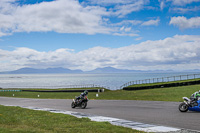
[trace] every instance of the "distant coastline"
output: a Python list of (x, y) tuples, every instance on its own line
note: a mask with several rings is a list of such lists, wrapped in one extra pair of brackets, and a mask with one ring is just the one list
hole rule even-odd
[[(54, 68), (38, 69), (33, 68), (29, 68), (25, 67), (27, 68), (23, 68), (16, 70), (12, 71), (8, 71), (0, 72), (0, 74), (52, 74), (56, 73), (54, 74), (65, 73), (73, 73), (71, 74), (78, 73), (134, 73), (141, 72), (139, 73), (146, 72), (155, 72), (153, 73), (158, 72), (176, 72), (172, 70), (156, 70), (150, 71), (152, 70), (147, 71), (137, 70), (119, 69), (118, 69), (111, 67), (97, 68), (93, 70), (89, 71), (84, 71), (77, 69), (78, 70), (73, 70), (65, 68), (60, 67)], [(200, 72), (200, 69), (196, 69), (194, 70), (188, 70), (188, 72)], [(185, 71), (184, 71), (182, 72), (187, 72)]]

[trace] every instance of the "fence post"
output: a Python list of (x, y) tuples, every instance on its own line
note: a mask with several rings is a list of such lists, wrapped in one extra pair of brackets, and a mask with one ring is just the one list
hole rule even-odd
[[(144, 84), (150, 83), (148, 84), (152, 83), (156, 83), (156, 81), (159, 82), (165, 82), (176, 81), (183, 80), (188, 79), (186, 80), (191, 79), (195, 79), (200, 77), (199, 76), (200, 74), (189, 74), (185, 75), (172, 76), (168, 77), (156, 78), (147, 79), (143, 80), (139, 80), (131, 81), (126, 83), (119, 87), (122, 87), (120, 88), (127, 87), (129, 85), (134, 85), (141, 84), (146, 83)], [(94, 87), (95, 85), (93, 84), (92, 86)], [(166, 78), (166, 80), (164, 79)], [(193, 75), (193, 78), (192, 77)]]

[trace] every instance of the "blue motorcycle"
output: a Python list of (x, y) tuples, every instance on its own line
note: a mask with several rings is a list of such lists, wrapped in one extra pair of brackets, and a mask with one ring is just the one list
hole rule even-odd
[(200, 113), (200, 98), (196, 101), (190, 99), (186, 97), (183, 97), (184, 101), (184, 102), (179, 105), (179, 111), (182, 112), (187, 112), (188, 110), (191, 111), (199, 111)]

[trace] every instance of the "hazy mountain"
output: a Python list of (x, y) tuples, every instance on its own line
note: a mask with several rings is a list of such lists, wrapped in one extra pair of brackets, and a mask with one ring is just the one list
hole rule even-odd
[[(54, 73), (128, 73), (145, 72), (175, 72), (172, 70), (159, 70), (149, 71), (135, 70), (119, 69), (118, 69), (111, 67), (97, 68), (91, 71), (84, 71), (84, 72), (81, 70), (73, 70), (65, 68), (59, 67), (57, 68), (52, 68), (42, 69), (26, 68), (22, 68), (14, 71), (0, 72), (0, 74), (34, 74), (51, 73), (49, 74)], [(192, 72), (200, 72), (199, 68), (198, 70), (189, 70)]]
[(143, 72), (139, 70), (130, 70), (122, 69), (118, 69), (111, 67), (105, 67), (103, 68), (98, 68), (91, 71), (87, 71), (90, 73), (123, 73), (136, 72)]
[(23, 68), (13, 71), (1, 72), (0, 74), (32, 74), (47, 73), (81, 73), (84, 71), (78, 70), (72, 70), (64, 68), (58, 67), (60, 68), (53, 68), (41, 69), (27, 68)]

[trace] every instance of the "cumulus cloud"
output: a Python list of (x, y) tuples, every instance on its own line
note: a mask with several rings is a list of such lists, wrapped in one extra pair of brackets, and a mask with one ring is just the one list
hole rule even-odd
[(0, 36), (11, 34), (15, 32), (44, 32), (53, 31), (61, 33), (83, 33), (87, 34), (104, 33), (108, 33), (112, 30), (107, 27), (103, 26), (104, 25), (104, 21), (101, 16), (107, 15), (106, 9), (102, 7), (94, 6), (84, 6), (86, 7), (81, 6), (79, 2), (74, 0), (59, 0), (48, 2), (44, 2), (33, 4), (25, 5), (21, 5), (13, 4), (14, 0), (10, 0), (6, 1), (4, 0), (0, 2), (1, 6), (0, 7)]
[[(16, 0), (2, 0), (0, 3), (0, 36), (12, 35), (13, 33), (20, 32), (47, 32), (52, 31), (60, 33), (75, 33), (94, 34), (99, 33), (106, 34), (110, 34), (122, 36), (134, 36), (137, 34), (134, 32), (130, 32), (130, 26), (125, 26), (129, 33), (125, 32), (121, 33), (119, 28), (116, 24), (112, 24), (109, 19), (110, 16), (118, 17), (120, 18), (125, 16), (133, 12), (143, 10), (145, 5), (149, 4), (149, 0), (127, 0), (105, 1), (89, 1), (80, 2), (76, 0), (58, 0), (46, 2), (42, 2), (33, 4), (17, 4)], [(132, 26), (142, 22), (138, 20), (125, 20), (121, 23), (128, 23)]]
[(179, 17), (172, 17), (169, 24), (172, 25), (179, 27), (181, 29), (195, 28), (199, 28), (200, 26), (200, 17), (195, 17), (188, 19), (186, 17), (182, 16), (177, 16)]
[(166, 38), (164, 40), (150, 41), (146, 41), (139, 44), (124, 47), (116, 48), (96, 47), (81, 51), (77, 53), (70, 49), (58, 49), (54, 51), (44, 52), (37, 51), (33, 49), (23, 47), (10, 51), (0, 49), (0, 71), (13, 70), (18, 69), (24, 67), (42, 68), (53, 67), (63, 67), (73, 69), (91, 70), (100, 67), (104, 67), (109, 66), (117, 68), (126, 69), (148, 70), (163, 69), (163, 70), (170, 69), (178, 70), (191, 69), (199, 69), (200, 65), (200, 44), (200, 36), (184, 35), (175, 35), (177, 36)]
[(160, 20), (158, 17), (156, 20), (150, 20), (142, 23), (141, 25), (144, 26), (148, 26), (153, 25), (157, 26), (159, 24)]

